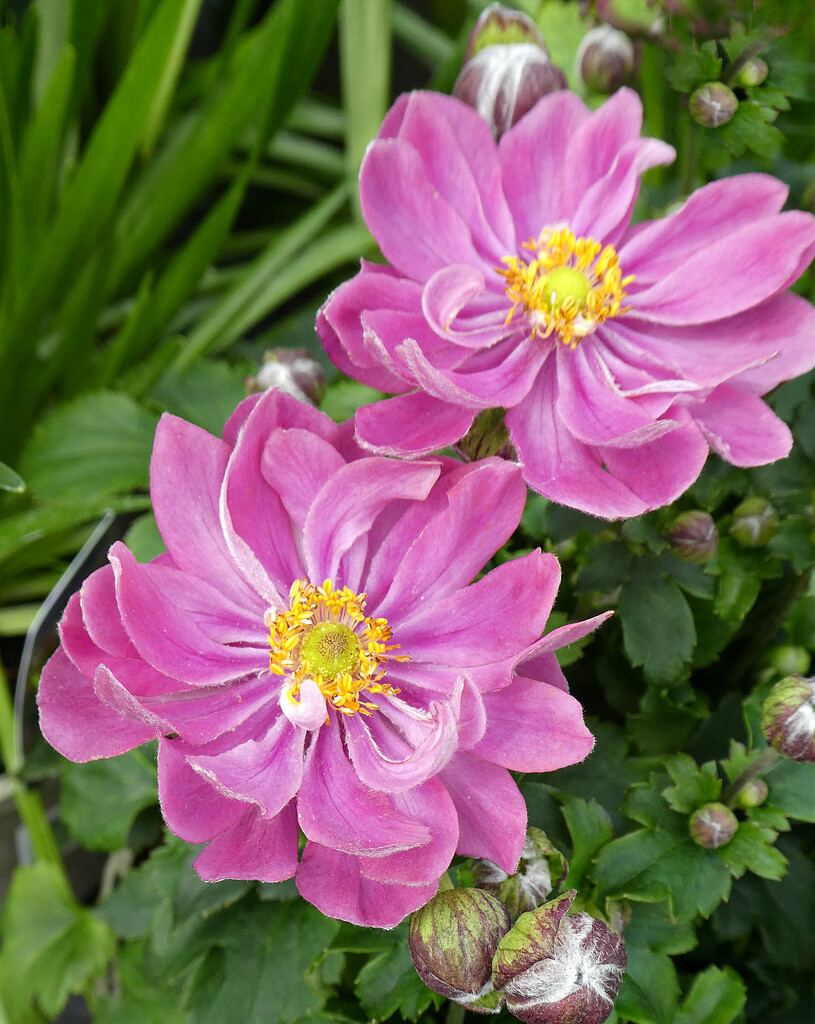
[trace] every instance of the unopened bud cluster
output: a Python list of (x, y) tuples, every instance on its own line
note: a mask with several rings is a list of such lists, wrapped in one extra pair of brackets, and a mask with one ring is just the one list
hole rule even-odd
[(409, 944), (417, 972), (428, 987), (477, 1013), (497, 1013), (504, 1006), (516, 1017), (530, 1024), (561, 1024), (565, 1021), (599, 1024), (609, 1016), (627, 963), (623, 937), (587, 913), (567, 914), (576, 896), (575, 890), (521, 914), (513, 926), (508, 911), (497, 897), (480, 889), (444, 890), (411, 917)]
[(463, 67), (453, 89), (453, 95), (479, 112), (489, 124), (495, 138), (499, 138), (545, 95), (567, 88), (567, 80), (562, 70), (552, 63), (544, 42), (533, 22), (527, 16), (496, 3), (489, 6), (478, 19), (469, 39)]

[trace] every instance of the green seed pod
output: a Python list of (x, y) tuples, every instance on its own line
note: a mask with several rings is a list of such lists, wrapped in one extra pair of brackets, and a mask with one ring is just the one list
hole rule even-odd
[(729, 532), (741, 546), (752, 548), (764, 546), (772, 537), (778, 525), (778, 516), (772, 505), (764, 497), (755, 496), (746, 499), (739, 504), (733, 514), (733, 521)]
[(748, 781), (739, 791), (734, 800), (734, 805), (740, 808), (747, 809), (760, 806), (765, 800), (768, 794), (768, 785), (763, 779), (756, 777)]

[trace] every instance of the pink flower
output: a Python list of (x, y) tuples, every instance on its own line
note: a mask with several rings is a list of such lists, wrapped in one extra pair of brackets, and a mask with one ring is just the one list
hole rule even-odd
[[(69, 604), (60, 629), (61, 647), (44, 668), (38, 698), (45, 737), (68, 758), (79, 761), (116, 755), (158, 735), (159, 796), (168, 827), (188, 842), (208, 844), (194, 863), (201, 878), (281, 880), (296, 875), (299, 892), (329, 916), (389, 928), (430, 898), (454, 853), (486, 857), (512, 872), (521, 854), (526, 824), (525, 804), (507, 769), (548, 771), (583, 759), (594, 743), (551, 652), (594, 629), (603, 616), (541, 636), (558, 586), (557, 560), (536, 550), (470, 582), (518, 526), (526, 494), (518, 469), (495, 458), (467, 466), (447, 459), (408, 463), (363, 454), (346, 428), (277, 391), (246, 400), (231, 418), (222, 441), (172, 415), (163, 417), (157, 431), (150, 478), (155, 513), (168, 553), (141, 565), (121, 542), (111, 547), (108, 566), (92, 574)], [(299, 829), (308, 839), (298, 866)]]
[(364, 159), (360, 182), (363, 214), (390, 267), (364, 263), (359, 274), (330, 295), (318, 319), (318, 331), (332, 359), (343, 372), (397, 397), (365, 407), (356, 416), (357, 438), (373, 452), (420, 456), (461, 439), (479, 411), (501, 407), (527, 483), (554, 500), (608, 518), (637, 515), (673, 500), (697, 478), (710, 447), (729, 462), (746, 467), (782, 458), (792, 445), (789, 431), (759, 396), (815, 365), (815, 314), (809, 303), (787, 291), (815, 253), (815, 218), (800, 211), (779, 213), (788, 190), (771, 176), (748, 174), (715, 182), (695, 192), (679, 211), (658, 221), (629, 225), (643, 171), (674, 159), (670, 145), (640, 137), (641, 103), (633, 92), (623, 89), (592, 113), (569, 91), (547, 95), (495, 144), (485, 121), (452, 97), (418, 92), (398, 100)]

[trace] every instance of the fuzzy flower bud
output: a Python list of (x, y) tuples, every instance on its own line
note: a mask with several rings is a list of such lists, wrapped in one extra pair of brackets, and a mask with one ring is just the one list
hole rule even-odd
[(248, 377), (245, 383), (248, 394), (259, 393), (275, 387), (301, 401), (315, 405), (319, 402), (325, 387), (325, 375), (318, 361), (305, 349), (278, 348), (264, 352), (264, 361), (259, 369), (256, 377)]
[(772, 505), (764, 498), (756, 496), (748, 498), (741, 502), (734, 511), (730, 533), (741, 546), (751, 548), (764, 546), (772, 537), (778, 524), (778, 516)]
[(488, 121), (496, 140), (534, 106), (537, 101), (547, 94), (567, 88), (567, 80), (561, 69), (552, 63), (543, 39), (531, 19), (519, 12), (510, 10), (496, 3), (489, 6), (479, 18), (469, 38), (464, 65), (453, 89), (453, 95), (479, 112)]
[(531, 826), (527, 832), (517, 872), (510, 876), (497, 865), (487, 860), (476, 861), (473, 867), (473, 881), (476, 886), (494, 894), (507, 908), (512, 918), (534, 909), (544, 901), (554, 887), (566, 873), (566, 862), (562, 855), (550, 842), (544, 832)]
[(609, 1016), (621, 982), (626, 963), (625, 946), (621, 936), (587, 913), (566, 915), (577, 893), (572, 891), (521, 916), (513, 928), (502, 938), (495, 955), (493, 977), (495, 988), (504, 995), (507, 1007), (513, 1015), (530, 1024), (563, 1024), (566, 1020), (585, 1024), (600, 1024)]
[(815, 677), (788, 676), (775, 685), (764, 703), (762, 711), (762, 730), (768, 743), (792, 760), (815, 762)]
[(691, 510), (680, 514), (674, 520), (669, 530), (669, 540), (672, 551), (681, 560), (702, 565), (715, 556), (718, 550), (718, 534), (714, 520), (708, 513), (700, 510)]
[(732, 119), (738, 107), (738, 100), (732, 90), (722, 82), (710, 82), (696, 89), (689, 99), (689, 109), (693, 120), (704, 127), (712, 128), (721, 126)]
[(698, 845), (706, 849), (716, 849), (725, 845), (733, 838), (738, 827), (738, 820), (730, 809), (721, 803), (715, 802), (706, 804), (694, 811), (689, 820), (689, 830), (692, 838)]
[(502, 1000), (493, 993), (492, 978), (492, 962), (500, 940), (511, 927), (509, 912), (496, 897), (479, 889), (459, 888), (440, 892), (422, 908), (410, 915), (409, 946), (414, 965), (422, 981), (434, 991), (477, 1012), (487, 1013), (499, 1011)]
[(734, 80), (734, 86), (742, 88), (749, 88), (762, 84), (766, 79), (769, 73), (769, 69), (766, 61), (759, 57), (753, 57), (744, 64), (738, 71)]
[(765, 801), (769, 791), (767, 783), (762, 779), (757, 777), (751, 779), (743, 785), (737, 794), (733, 802), (735, 806), (744, 809), (760, 806)]
[(631, 82), (635, 74), (637, 63), (637, 54), (633, 43), (626, 34), (608, 25), (604, 24), (590, 30), (584, 37), (577, 52), (575, 60), (575, 72), (588, 90), (609, 96), (622, 86)]

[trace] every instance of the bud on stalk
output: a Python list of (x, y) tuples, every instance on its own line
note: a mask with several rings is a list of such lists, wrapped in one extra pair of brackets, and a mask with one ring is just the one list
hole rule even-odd
[(711, 82), (700, 87), (691, 96), (689, 102), (689, 109), (693, 120), (704, 127), (718, 127), (730, 121), (735, 114), (738, 107), (738, 99), (730, 88), (722, 82)]
[(714, 557), (718, 550), (718, 535), (715, 523), (709, 514), (700, 510), (692, 510), (680, 514), (674, 520), (669, 530), (669, 540), (672, 551), (680, 559), (691, 563), (702, 564)]
[(815, 677), (788, 676), (775, 685), (765, 701), (762, 711), (762, 730), (768, 743), (781, 753), (796, 761), (815, 762)]
[(546, 46), (535, 25), (526, 15), (507, 9), (496, 3), (487, 8), (479, 18), (469, 38), (464, 65), (453, 89), (453, 95), (479, 112), (490, 125), (496, 140), (533, 107), (538, 100), (549, 93), (567, 88), (567, 80), (562, 71), (550, 61)]
[(510, 928), (510, 916), (503, 904), (489, 893), (473, 888), (459, 888), (440, 892), (422, 908), (410, 916), (409, 947), (417, 973), (426, 986), (475, 1012), (490, 1013), (499, 1011), (502, 1000), (494, 995), (492, 989), (492, 961), (500, 940)]
[(630, 84), (634, 77), (637, 64), (637, 55), (631, 39), (624, 33), (606, 24), (592, 29), (585, 35), (578, 49), (575, 60), (575, 72), (588, 90), (609, 96), (623, 85)]
[(764, 546), (772, 538), (778, 524), (778, 517), (774, 508), (765, 498), (756, 496), (745, 499), (739, 504), (733, 514), (733, 521), (729, 532), (741, 546), (751, 548)]
[(494, 894), (506, 907), (512, 918), (517, 918), (520, 914), (533, 910), (544, 901), (553, 888), (565, 875), (567, 864), (561, 853), (553, 846), (544, 832), (531, 826), (527, 832), (517, 872), (511, 876), (491, 862), (484, 860), (476, 861), (473, 867), (473, 881), (476, 886)]
[(272, 388), (277, 388), (303, 402), (316, 405), (319, 401), (325, 388), (325, 376), (319, 362), (304, 348), (295, 349), (279, 348), (264, 352), (264, 361), (259, 369), (256, 377), (248, 377), (245, 382), (247, 394), (259, 393)]
[(577, 894), (572, 891), (523, 915), (499, 943), (494, 962), (494, 988), (505, 996), (507, 1007), (513, 1015), (530, 1024), (563, 1024), (568, 1021), (583, 1024), (602, 1024), (610, 1014), (626, 965), (625, 946), (621, 936), (587, 913), (566, 914)]
[(732, 811), (722, 803), (714, 802), (705, 805), (694, 811), (689, 820), (689, 830), (692, 838), (698, 845), (706, 849), (717, 849), (727, 844), (734, 836), (738, 828), (738, 820)]

